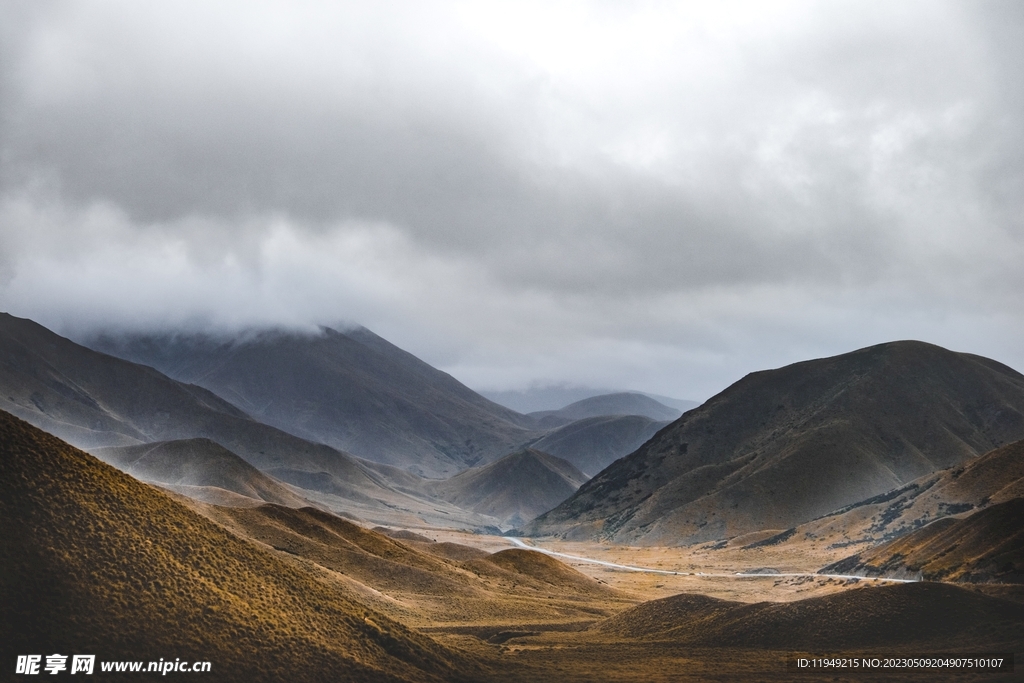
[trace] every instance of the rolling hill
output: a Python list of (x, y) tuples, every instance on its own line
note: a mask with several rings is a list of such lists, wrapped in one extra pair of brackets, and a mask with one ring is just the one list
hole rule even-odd
[(574, 493), (587, 477), (569, 462), (534, 449), (526, 449), (508, 455), (486, 466), (466, 470), (446, 480), (424, 483), (430, 493), (459, 507), (495, 518), (508, 527), (519, 525), (554, 507)]
[(238, 405), (255, 418), (294, 435), (369, 459), (433, 477), (450, 475), (468, 467), (487, 463), (538, 437), (531, 419), (482, 397), (452, 378), (362, 327), (341, 332), (326, 327), (316, 334), (268, 330), (224, 338), (202, 335), (101, 336), (85, 342), (94, 349), (156, 368), (176, 380), (201, 386)]
[(151, 482), (193, 498), (219, 504), (236, 504), (240, 502), (228, 494), (232, 493), (245, 498), (244, 504), (276, 503), (290, 507), (306, 507), (310, 503), (276, 480), (255, 468), (236, 455), (209, 439), (197, 438), (140, 445), (94, 449), (91, 454), (140, 480)]
[(786, 529), (895, 488), (940, 469), (963, 463), (999, 446), (1024, 437), (1024, 376), (994, 361), (918, 342), (892, 342), (837, 356), (750, 374), (659, 432), (654, 438), (583, 485), (572, 497), (528, 526), (527, 533), (657, 544), (685, 543), (726, 538), (763, 529)]
[(343, 583), (290, 562), (237, 537), (160, 492), (0, 410), (0, 514), (7, 528), (0, 538), (0, 637), (9, 653), (95, 652), (98, 660), (156, 660), (170, 656), (211, 662), (217, 681), (320, 681), (326, 679), (369, 681), (444, 681), (462, 678), (473, 666), (454, 652), (361, 603)]
[(830, 648), (848, 652), (856, 649), (902, 646), (962, 648), (1003, 646), (1011, 651), (1020, 644), (1024, 625), (1024, 608), (1019, 604), (965, 590), (955, 586), (932, 583), (911, 583), (859, 589), (794, 602), (745, 604), (688, 593), (647, 602), (605, 620), (594, 629), (637, 640), (671, 643), (673, 647), (736, 647), (778, 650), (817, 651)]

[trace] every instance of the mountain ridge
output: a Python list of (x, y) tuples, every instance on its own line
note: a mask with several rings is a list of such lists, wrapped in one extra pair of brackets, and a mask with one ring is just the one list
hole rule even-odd
[(960, 462), (1024, 436), (1024, 376), (998, 362), (969, 354), (956, 353), (922, 342), (905, 341), (882, 344), (829, 358), (813, 360), (750, 374), (660, 431), (651, 440), (586, 483), (567, 501), (527, 526), (527, 533), (580, 538), (600, 537), (621, 542), (688, 543), (725, 538), (762, 529), (784, 529), (894, 488), (917, 477)]
[(343, 332), (324, 327), (317, 333), (264, 330), (226, 339), (200, 333), (143, 335), (99, 336), (83, 341), (93, 349), (151, 366), (177, 380), (197, 384), (244, 407), (254, 417), (286, 432), (374, 461), (399, 466), (426, 476), (444, 476), (496, 458), (538, 437), (531, 419), (483, 398), (446, 373), (436, 369), (360, 326)]

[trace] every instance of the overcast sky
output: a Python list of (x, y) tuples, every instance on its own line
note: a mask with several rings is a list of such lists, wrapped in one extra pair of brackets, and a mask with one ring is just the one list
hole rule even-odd
[(1024, 372), (1024, 4), (1015, 0), (810, 2), (295, 2), (0, 1), (0, 308), (75, 336), (95, 329), (234, 328), (257, 325), (362, 324), (478, 389), (514, 389), (550, 382), (633, 389), (704, 400), (750, 371), (907, 337), (993, 357)]

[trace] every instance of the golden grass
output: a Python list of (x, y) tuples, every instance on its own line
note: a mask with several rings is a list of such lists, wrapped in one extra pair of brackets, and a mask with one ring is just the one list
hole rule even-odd
[(4, 648), (16, 653), (96, 653), (100, 659), (154, 660), (163, 657), (211, 661), (218, 681), (347, 680), (450, 680), (474, 669), (471, 663), (450, 650), (355, 601), (338, 582), (324, 581), (237, 537), (158, 492), (4, 412), (0, 414), (0, 510), (5, 527), (0, 544)]

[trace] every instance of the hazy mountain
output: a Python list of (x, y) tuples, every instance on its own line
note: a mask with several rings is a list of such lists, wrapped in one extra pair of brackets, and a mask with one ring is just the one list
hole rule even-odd
[(276, 480), (257, 469), (235, 454), (209, 439), (198, 438), (139, 445), (94, 449), (91, 454), (138, 479), (159, 484), (164, 487), (191, 497), (219, 504), (239, 504), (226, 491), (243, 497), (252, 504), (267, 502), (293, 507), (309, 506), (309, 502)]
[(1024, 583), (1024, 498), (1017, 497), (958, 518), (949, 517), (938, 520), (894, 540), (827, 566), (822, 572), (854, 573), (867, 576), (916, 576), (927, 580), (1014, 583)]
[(428, 491), (458, 507), (494, 517), (509, 526), (519, 525), (554, 507), (574, 493), (588, 477), (567, 461), (531, 448), (510, 454), (486, 466), (469, 469), (444, 481), (428, 482)]
[(55, 334), (33, 322), (0, 313), (0, 407), (78, 447), (89, 448), (200, 438), (210, 439), (275, 478), (308, 490), (302, 494), (333, 510), (384, 523), (408, 523), (408, 518), (472, 527), (494, 522), (440, 502), (417, 499), (394, 488), (388, 474), (405, 475), (361, 460), (326, 445), (311, 442), (255, 420), (206, 389), (172, 380), (155, 369), (93, 351)]
[(903, 486), (856, 503), (801, 525), (787, 533), (795, 539), (814, 539), (828, 542), (834, 547), (871, 546), (903, 535), (941, 518), (978, 510), (987, 506), (1024, 496), (1024, 441), (1018, 441), (961, 464), (921, 477)]
[(85, 341), (94, 349), (153, 367), (180, 381), (195, 383), (236, 404), (261, 421), (308, 440), (320, 442), (367, 459), (399, 466), (425, 475), (442, 476), (495, 459), (536, 437), (530, 419), (482, 397), (452, 378), (361, 327), (343, 332), (325, 328), (319, 333), (264, 331), (226, 339), (203, 335), (107, 336)]
[(413, 681), (463, 679), (457, 654), (361, 602), (347, 585), (241, 539), (144, 484), (0, 410), (0, 515), (6, 528), (0, 539), (0, 637), (10, 653), (97, 653), (99, 660), (150, 660), (171, 657), (212, 662), (211, 681), (320, 681), (324, 680)]
[(665, 428), (634, 453), (618, 461), (581, 487), (575, 495), (527, 527), (533, 533), (659, 543), (681, 543), (722, 538), (762, 529), (785, 529), (894, 488), (934, 471), (972, 459), (996, 447), (1024, 437), (1024, 376), (994, 361), (917, 342), (893, 342), (842, 355), (751, 374)]
[(698, 402), (642, 392), (617, 392), (611, 389), (601, 389), (586, 387), (562, 386), (551, 386), (547, 387), (537, 387), (524, 390), (488, 391), (481, 391), (482, 396), (518, 412), (526, 414), (545, 411), (557, 411), (573, 403), (597, 396), (619, 393), (639, 394), (650, 398), (662, 404), (683, 412), (698, 406)]
[(589, 477), (595, 475), (616, 460), (634, 451), (669, 423), (637, 415), (620, 415), (614, 416), (594, 417), (578, 420), (552, 430), (530, 446), (538, 450), (552, 454), (570, 462)]
[(659, 421), (670, 421), (678, 418), (683, 412), (672, 408), (642, 394), (630, 392), (620, 392), (591, 397), (570, 404), (558, 410), (534, 412), (528, 415), (539, 420), (546, 418), (558, 418), (568, 421), (604, 416), (627, 415), (640, 415)]

